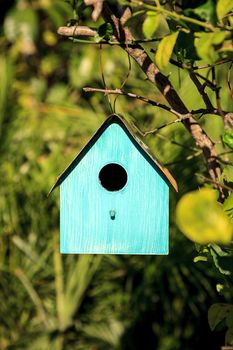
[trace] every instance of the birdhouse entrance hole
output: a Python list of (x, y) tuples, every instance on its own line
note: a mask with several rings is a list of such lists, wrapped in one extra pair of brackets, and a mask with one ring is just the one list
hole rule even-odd
[(111, 191), (118, 191), (124, 187), (126, 185), (127, 181), (127, 173), (125, 169), (120, 165), (115, 163), (111, 163), (106, 165), (100, 170), (99, 175), (99, 180), (101, 184), (106, 190)]

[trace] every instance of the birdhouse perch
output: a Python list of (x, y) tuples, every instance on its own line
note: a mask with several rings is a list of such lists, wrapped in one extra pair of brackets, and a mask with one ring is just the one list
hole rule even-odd
[(177, 190), (176, 182), (167, 169), (161, 166), (147, 151), (144, 144), (135, 137), (123, 119), (116, 115), (111, 115), (102, 125), (96, 133), (68, 167), (60, 176), (51, 191), (60, 184), (60, 211), (61, 253), (100, 254), (168, 254), (168, 225), (169, 213), (168, 205), (170, 184)]

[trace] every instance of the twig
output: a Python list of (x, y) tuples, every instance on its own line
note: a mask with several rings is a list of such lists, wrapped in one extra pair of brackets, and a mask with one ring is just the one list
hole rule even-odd
[[(171, 83), (168, 77), (161, 73), (158, 68), (149, 56), (143, 47), (139, 45), (133, 47), (121, 46), (134, 59), (145, 74), (150, 82), (159, 89), (174, 111), (179, 114), (187, 116), (182, 122), (188, 131), (189, 131), (196, 143), (202, 150), (206, 160), (210, 176), (214, 180), (219, 180), (221, 175), (221, 170), (219, 162), (212, 157), (217, 155), (214, 144), (202, 128), (189, 111), (181, 99)], [(131, 16), (131, 12), (129, 8), (126, 8), (120, 18), (115, 16), (106, 4), (104, 5), (102, 15), (106, 21), (111, 23), (114, 30), (114, 34), (119, 41), (133, 41), (133, 36), (129, 29), (125, 24)], [(224, 194), (222, 192), (222, 198), (224, 198)]]
[(217, 109), (219, 113), (223, 118), (224, 116), (224, 114), (221, 107), (220, 94), (220, 87), (217, 87), (216, 78), (215, 67), (213, 67), (211, 68), (212, 76), (212, 84), (214, 85), (215, 89), (214, 88), (216, 99), (216, 101)]
[[(202, 109), (195, 111), (190, 112), (193, 114), (201, 113), (206, 114), (210, 113), (223, 116), (230, 112), (224, 111), (223, 111), (220, 105), (220, 87), (217, 87), (216, 84), (215, 73), (214, 74), (214, 78), (212, 82), (206, 77), (197, 72), (193, 70), (198, 67), (192, 67), (189, 65), (184, 64), (174, 60), (175, 59), (170, 59), (170, 63), (180, 68), (189, 70), (190, 72), (190, 76), (196, 86), (201, 94), (206, 105), (211, 106), (213, 107), (209, 108), (207, 106), (207, 110)], [(205, 88), (206, 86), (210, 88), (211, 90), (215, 92), (216, 96), (217, 106), (216, 110), (213, 106), (208, 96), (205, 92)], [(204, 80), (205, 83), (202, 85), (199, 81), (197, 77), (201, 78), (200, 79)], [(215, 72), (215, 67), (214, 66), (210, 68)], [(228, 75), (229, 77), (229, 73), (228, 71)], [(229, 83), (230, 79), (228, 79)]]
[[(200, 66), (193, 66), (188, 64), (177, 62), (176, 60), (172, 59), (170, 59), (170, 63), (179, 67), (179, 68), (188, 69), (195, 70), (193, 71), (204, 69), (211, 68), (220, 65), (225, 64), (231, 62), (232, 64), (233, 60), (231, 59), (224, 59), (213, 64), (207, 64)], [(155, 50), (153, 49), (151, 49), (151, 52), (155, 52)]]
[(200, 156), (203, 153), (201, 152), (203, 151), (199, 150), (193, 154), (189, 155), (183, 159), (172, 162), (164, 163), (165, 166), (169, 166), (177, 164), (182, 163), (185, 161), (189, 161), (196, 157)]
[[(191, 146), (185, 145), (182, 144), (176, 141), (170, 137), (166, 137), (165, 135), (158, 133), (157, 132), (156, 136), (166, 141), (170, 142), (170, 143), (180, 147), (186, 150), (189, 149), (191, 151), (192, 151), (199, 152), (197, 151), (203, 152), (196, 148)], [(143, 137), (144, 133), (135, 123), (131, 121), (131, 125), (136, 131), (137, 132)]]
[[(129, 54), (127, 54), (128, 60), (128, 71), (126, 76), (121, 85), (120, 89), (122, 90), (128, 79), (130, 75), (132, 66), (131, 65), (131, 60)], [(116, 103), (119, 96), (120, 95), (117, 95), (114, 100), (113, 106), (114, 114), (116, 111)]]
[(106, 95), (112, 95), (110, 94), (119, 95), (123, 95), (131, 98), (135, 98), (151, 105), (165, 110), (177, 116), (182, 120), (189, 116), (186, 114), (182, 114), (176, 111), (168, 106), (155, 101), (142, 96), (131, 93), (126, 92), (120, 89), (103, 89), (87, 87), (85, 87), (84, 86), (83, 91), (88, 92), (98, 92), (103, 93)]
[(134, 0), (133, 2), (128, 1), (124, 1), (125, 4), (129, 6), (136, 6), (136, 7), (141, 5), (146, 9), (159, 13), (161, 13), (172, 18), (177, 21), (183, 20), (183, 21), (195, 24), (205, 28), (213, 32), (217, 30), (212, 26), (212, 24), (204, 22), (201, 21), (190, 17), (185, 16), (175, 12), (167, 10), (163, 7), (159, 6), (154, 6), (144, 3), (141, 1)]
[(190, 70), (189, 73), (191, 79), (195, 85), (199, 93), (200, 93), (207, 108), (207, 109), (212, 110), (214, 110), (214, 108), (210, 100), (208, 95), (205, 91), (205, 89), (203, 85), (201, 84), (196, 75), (193, 71)]
[(218, 159), (219, 162), (226, 165), (233, 165), (233, 163), (229, 161), (223, 159), (219, 156), (215, 158)]
[(230, 154), (232, 154), (233, 152), (233, 151), (225, 151), (221, 153), (219, 153), (219, 156)]
[(195, 72), (195, 75), (201, 79), (205, 81), (207, 87), (208, 86), (211, 90), (215, 91), (215, 85), (206, 77), (197, 72)]
[(217, 185), (217, 187), (220, 187), (232, 192), (233, 192), (233, 188), (224, 184), (222, 184), (219, 182), (209, 178), (199, 173), (195, 173), (195, 175), (200, 177), (201, 178), (206, 181), (215, 184), (213, 185)]
[(143, 132), (141, 130), (141, 134), (144, 138), (145, 137), (148, 135), (154, 134), (158, 132), (159, 130), (163, 129), (163, 128), (171, 125), (182, 121), (182, 119), (176, 119), (176, 120), (169, 122), (158, 127), (152, 130), (147, 131)]
[(232, 99), (233, 97), (233, 93), (231, 83), (231, 71), (233, 63), (232, 61), (231, 64), (229, 66), (227, 76), (227, 82), (229, 89), (231, 97)]
[(194, 115), (198, 114), (202, 114), (201, 115), (199, 118), (203, 116), (203, 115), (210, 114), (219, 115), (218, 110), (216, 109), (209, 109), (201, 108), (199, 109), (190, 111), (192, 112), (190, 113)]
[[(104, 74), (103, 65), (102, 49), (102, 45), (100, 43), (100, 50), (99, 54), (100, 64), (101, 75), (103, 84), (105, 90), (107, 90), (107, 88)], [(113, 113), (113, 111), (110, 99), (108, 95), (106, 94), (104, 95), (106, 95), (109, 106), (111, 113)]]
[(222, 60), (217, 62), (213, 64), (206, 64), (202, 66), (195, 66), (191, 67), (194, 69), (192, 70), (196, 70), (210, 68), (220, 65), (231, 62), (233, 61), (232, 59), (224, 59)]
[[(187, 115), (189, 114), (182, 114), (178, 113), (174, 110), (168, 106), (155, 101), (142, 96), (131, 93), (124, 91), (121, 89), (102, 89), (89, 87), (85, 87), (84, 86), (83, 91), (88, 92), (98, 92), (103, 93), (107, 95), (113, 94), (116, 95), (121, 95), (126, 96), (131, 98), (135, 98), (151, 105), (165, 110), (179, 117), (180, 117), (180, 121), (184, 121), (182, 120), (189, 116)], [(202, 116), (206, 114), (215, 114), (219, 115), (217, 109), (199, 109), (197, 110), (193, 110), (192, 109), (191, 114), (195, 115), (198, 114), (202, 114)]]

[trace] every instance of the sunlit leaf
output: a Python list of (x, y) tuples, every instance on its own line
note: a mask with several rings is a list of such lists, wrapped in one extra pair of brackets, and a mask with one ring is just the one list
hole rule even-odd
[(223, 135), (223, 141), (229, 148), (233, 149), (233, 130), (229, 131), (226, 131)]
[(223, 285), (218, 283), (216, 286), (216, 289), (219, 294), (224, 288), (224, 286)]
[(197, 6), (198, 7), (185, 9), (184, 13), (188, 16), (191, 17), (197, 18), (213, 24), (217, 23), (216, 22), (216, 17), (215, 4), (214, 0), (208, 0), (203, 4), (199, 6), (197, 1)]
[(162, 15), (151, 12), (147, 12), (147, 15), (143, 23), (142, 28), (144, 34), (147, 39), (152, 38), (160, 23), (160, 20), (161, 16)]
[(208, 0), (202, 5), (196, 8), (195, 8), (194, 12), (202, 19), (210, 23), (215, 24), (216, 20), (215, 4), (214, 0)]
[(164, 69), (168, 64), (172, 54), (179, 32), (175, 32), (175, 33), (169, 35), (162, 39), (159, 44), (155, 55), (155, 61), (158, 66), (160, 69)]
[(224, 40), (227, 34), (224, 30), (223, 32), (214, 32), (209, 33), (201, 32), (196, 33), (196, 37), (194, 41), (197, 52), (200, 58), (204, 60), (209, 63), (212, 63), (217, 60), (219, 56), (217, 52), (216, 51), (216, 46), (220, 45)]
[(208, 260), (206, 256), (204, 256), (198, 255), (200, 256), (196, 256), (193, 261), (196, 263), (201, 261), (204, 262)]
[(209, 249), (210, 249), (211, 256), (213, 257), (213, 261), (216, 267), (219, 271), (222, 274), (228, 276), (232, 273), (231, 272), (228, 268), (228, 267), (223, 266), (224, 259), (227, 259), (228, 255), (228, 253), (223, 250), (222, 250), (220, 246), (216, 244), (211, 244)]
[(233, 193), (231, 193), (229, 197), (224, 201), (223, 206), (224, 211), (229, 215), (227, 216), (233, 217)]
[(221, 179), (223, 181), (229, 182), (233, 182), (233, 166), (231, 165), (226, 165), (223, 170), (222, 172)]
[(217, 16), (220, 21), (227, 13), (229, 13), (233, 8), (233, 4), (232, 0), (218, 0), (216, 8)]
[(177, 206), (176, 213), (176, 217), (177, 223), (182, 232), (190, 239), (195, 242), (202, 244), (205, 244), (213, 242), (220, 243), (229, 243), (232, 238), (232, 226), (228, 218), (220, 206), (217, 202), (216, 191), (206, 188), (201, 189), (201, 190), (188, 193), (182, 197)]

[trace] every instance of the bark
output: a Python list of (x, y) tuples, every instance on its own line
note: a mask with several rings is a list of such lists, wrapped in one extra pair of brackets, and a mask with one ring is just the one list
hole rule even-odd
[(63, 36), (72, 37), (78, 36), (93, 37), (95, 36), (97, 32), (94, 30), (86, 26), (72, 26), (66, 27), (68, 26), (62, 26), (64, 27), (59, 27), (57, 33)]
[[(209, 174), (214, 184), (219, 184), (221, 174), (221, 170), (217, 154), (214, 143), (205, 132), (181, 99), (171, 83), (168, 77), (161, 73), (159, 69), (151, 59), (146, 51), (140, 44), (136, 44), (132, 34), (125, 24), (131, 15), (131, 10), (127, 7), (120, 18), (116, 16), (105, 2), (102, 11), (102, 15), (106, 22), (108, 22), (112, 24), (114, 31), (114, 35), (113, 39), (122, 44), (119, 45), (134, 59), (145, 74), (150, 82), (160, 91), (171, 107), (171, 109), (181, 116), (181, 121), (193, 138), (197, 146), (201, 148), (207, 164)], [(58, 33), (65, 36), (94, 36), (97, 32), (89, 28), (77, 26), (71, 29), (71, 27), (63, 27), (59, 28)], [(204, 94), (200, 91), (205, 103), (208, 107), (212, 107)], [(215, 186), (220, 188), (222, 200), (223, 200), (224, 194), (220, 184)], [(225, 123), (230, 124), (232, 119), (230, 118), (226, 118)]]
[[(137, 63), (146, 75), (148, 79), (153, 85), (157, 87), (170, 105), (177, 113), (184, 115), (183, 124), (190, 133), (195, 141), (196, 145), (200, 147), (202, 150), (207, 163), (209, 174), (213, 181), (218, 183), (220, 179), (221, 173), (220, 165), (217, 159), (217, 155), (214, 144), (189, 111), (170, 82), (169, 78), (160, 72), (158, 68), (141, 45), (137, 44), (138, 45), (120, 45)], [(112, 23), (116, 39), (120, 42), (133, 42), (134, 40), (133, 36), (128, 28), (123, 25), (131, 15), (131, 12), (129, 8), (125, 10), (121, 18), (117, 18), (112, 12), (109, 7), (105, 3), (102, 14), (106, 21)]]

